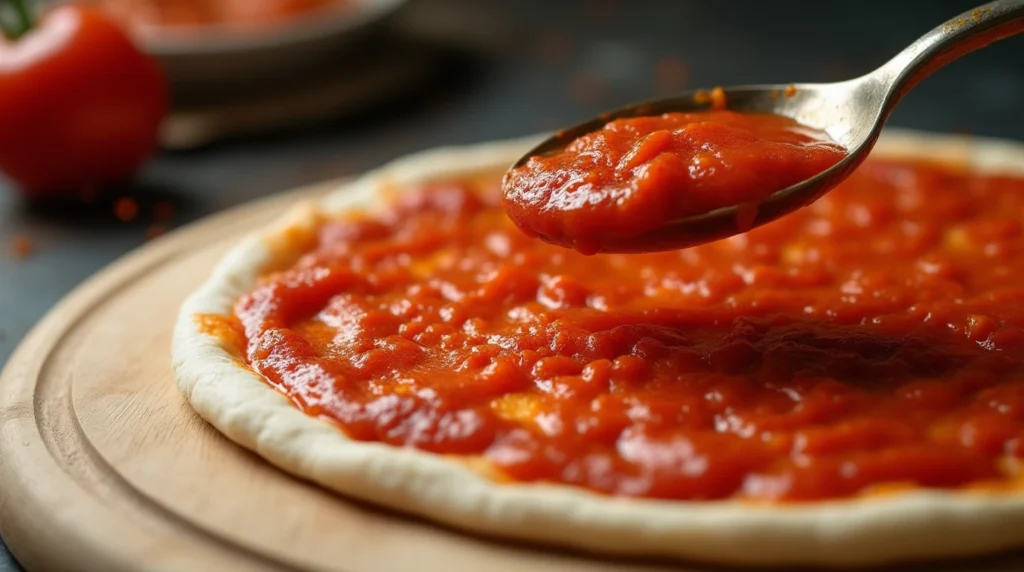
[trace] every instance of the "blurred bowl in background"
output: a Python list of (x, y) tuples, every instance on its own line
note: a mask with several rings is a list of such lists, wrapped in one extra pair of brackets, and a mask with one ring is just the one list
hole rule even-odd
[(220, 98), (266, 88), (280, 88), (283, 82), (310, 74), (345, 57), (358, 55), (356, 48), (371, 33), (382, 27), (409, 0), (323, 0), (319, 2), (288, 0), (92, 0), (114, 16), (125, 22), (141, 48), (161, 60), (177, 100)]

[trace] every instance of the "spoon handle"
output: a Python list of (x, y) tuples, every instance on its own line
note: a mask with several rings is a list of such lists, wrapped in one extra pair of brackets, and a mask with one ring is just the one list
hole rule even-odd
[(893, 108), (906, 93), (927, 76), (949, 63), (971, 52), (984, 47), (996, 41), (1024, 32), (1024, 0), (997, 0), (980, 6), (951, 19), (930, 31), (871, 74), (881, 81), (889, 95), (885, 105), (887, 112)]

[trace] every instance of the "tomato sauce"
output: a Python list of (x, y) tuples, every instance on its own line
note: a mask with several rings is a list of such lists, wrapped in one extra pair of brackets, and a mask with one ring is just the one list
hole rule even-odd
[(615, 245), (657, 230), (677, 220), (728, 206), (761, 202), (773, 192), (801, 182), (833, 166), (846, 156), (846, 151), (824, 133), (802, 125), (786, 117), (768, 114), (743, 114), (724, 110), (690, 113), (678, 113), (613, 120), (599, 130), (576, 139), (563, 150), (547, 156), (531, 157), (527, 163), (509, 172), (503, 181), (505, 211), (524, 231), (552, 242), (588, 253), (616, 250)]
[(325, 222), (318, 230), (317, 245), (285, 270), (270, 273), (236, 304), (231, 335), (248, 365), (308, 414), (331, 422), (352, 438), (444, 454), (481, 456), (512, 481), (565, 483), (612, 495), (687, 500), (742, 498), (777, 502), (838, 498), (903, 487), (959, 488), (1007, 485), (1019, 478), (1024, 442), (1024, 179), (976, 175), (937, 165), (869, 160), (844, 183), (810, 207), (739, 236), (685, 250), (638, 255), (585, 255), (531, 238), (519, 230), (501, 210), (499, 182), (435, 184), (405, 192), (381, 214)]

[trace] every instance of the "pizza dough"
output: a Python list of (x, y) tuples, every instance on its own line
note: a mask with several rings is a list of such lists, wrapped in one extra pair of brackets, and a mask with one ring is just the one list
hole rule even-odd
[[(229, 314), (236, 299), (250, 289), (265, 268), (289, 263), (296, 257), (286, 246), (315, 228), (322, 215), (372, 207), (381, 190), (429, 180), (501, 171), (536, 141), (528, 139), (434, 150), (399, 159), (348, 184), (320, 202), (298, 205), (270, 228), (246, 237), (217, 264), (208, 280), (183, 303), (174, 332), (172, 354), (178, 385), (194, 409), (223, 434), (284, 470), (349, 496), (473, 532), (619, 555), (662, 556), (738, 564), (814, 564), (851, 565), (970, 554), (1024, 544), (1024, 491), (1014, 490), (1000, 492), (916, 490), (813, 503), (777, 505), (744, 501), (677, 502), (611, 497), (564, 485), (497, 483), (487, 478), (485, 463), (370, 442), (353, 442), (334, 426), (304, 414), (241, 363), (235, 351), (217, 337), (201, 333), (195, 314)], [(982, 171), (1024, 175), (1024, 144), (888, 130), (874, 152), (888, 156), (940, 158), (965, 164)]]

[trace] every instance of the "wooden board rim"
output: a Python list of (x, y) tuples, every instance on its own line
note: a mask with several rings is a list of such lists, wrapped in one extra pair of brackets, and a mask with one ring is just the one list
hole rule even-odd
[[(86, 494), (68, 496), (68, 492), (78, 492), (80, 485), (59, 464), (35, 421), (40, 412), (33, 404), (36, 380), (50, 354), (61, 342), (63, 335), (102, 297), (119, 289), (118, 284), (161, 262), (184, 246), (194, 233), (215, 229), (226, 236), (239, 229), (230, 224), (232, 219), (279, 205), (283, 208), (301, 198), (325, 194), (345, 181), (341, 179), (308, 186), (257, 200), (188, 224), (131, 251), (87, 279), (62, 299), (36, 324), (16, 347), (0, 375), (0, 474), (0, 532), (13, 555), (29, 569), (80, 569), (84, 562), (103, 563), (99, 570), (134, 570), (138, 561), (111, 559), (111, 555), (120, 555), (132, 536), (141, 547), (147, 542), (129, 522), (116, 529), (82, 528), (74, 518), (47, 519), (44, 526), (40, 519), (23, 519), (15, 526), (12, 505), (17, 501), (19, 514), (44, 514), (57, 503), (67, 503), (68, 511), (93, 511), (104, 516), (111, 525), (125, 520), (124, 516), (98, 502), (94, 496)], [(211, 561), (201, 558), (191, 562), (187, 555), (201, 556), (191, 545), (188, 550), (177, 551), (187, 560), (174, 562), (170, 570), (183, 566), (208, 565)], [(72, 543), (61, 550), (35, 550), (40, 535)], [(33, 472), (31, 479), (17, 467), (33, 464), (44, 470)]]

